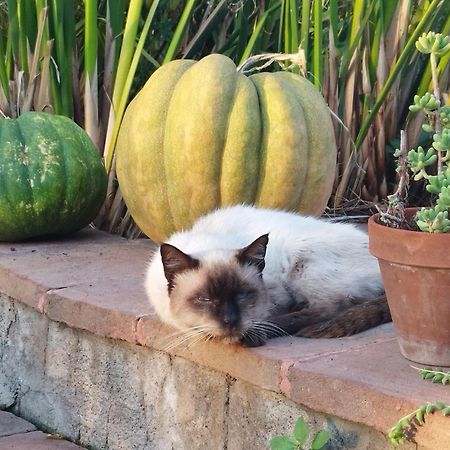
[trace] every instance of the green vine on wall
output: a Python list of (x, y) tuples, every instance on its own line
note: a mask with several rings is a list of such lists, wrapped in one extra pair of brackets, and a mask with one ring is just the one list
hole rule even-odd
[[(418, 427), (424, 425), (426, 416), (439, 410), (444, 416), (450, 416), (450, 405), (440, 402), (427, 402), (414, 411), (401, 418), (388, 432), (388, 437), (391, 443), (395, 445), (398, 445), (408, 441), (414, 442), (414, 438), (417, 431)], [(418, 370), (421, 377), (434, 383), (441, 383), (444, 385), (450, 384), (450, 371), (445, 372), (441, 369), (423, 368), (419, 368), (412, 366), (414, 369)]]

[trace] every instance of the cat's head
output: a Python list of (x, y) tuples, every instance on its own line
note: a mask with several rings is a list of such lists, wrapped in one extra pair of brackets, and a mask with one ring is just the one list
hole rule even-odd
[(172, 245), (165, 243), (161, 245), (160, 250), (170, 301), (171, 313), (181, 328), (204, 327), (208, 335), (221, 338), (231, 342), (238, 341), (251, 325), (252, 321), (264, 318), (269, 308), (267, 295), (262, 276), (265, 265), (265, 255), (269, 236), (265, 234), (243, 248), (235, 250), (219, 250), (195, 257), (187, 254)]

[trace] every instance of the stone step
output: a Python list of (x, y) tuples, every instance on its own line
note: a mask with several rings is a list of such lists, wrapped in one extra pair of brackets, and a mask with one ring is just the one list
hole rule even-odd
[[(266, 450), (273, 435), (290, 433), (298, 416), (304, 417), (313, 433), (325, 427), (331, 432), (333, 449), (386, 450), (391, 448), (385, 435), (397, 420), (427, 401), (439, 401), (450, 404), (450, 387), (424, 381), (400, 352), (391, 323), (354, 336), (338, 339), (308, 339), (285, 337), (271, 340), (263, 347), (250, 349), (213, 342), (168, 346), (175, 332), (157, 319), (145, 295), (143, 280), (146, 266), (154, 247), (149, 240), (130, 241), (91, 229), (63, 239), (12, 244), (0, 243), (0, 409), (6, 409), (84, 446), (98, 450), (205, 450)], [(417, 430), (416, 443), (401, 449), (450, 450), (450, 419), (435, 413), (427, 417), (427, 424)], [(34, 433), (49, 446), (1, 447), (34, 450), (62, 443), (30, 430), (23, 437), (30, 439)]]
[(0, 450), (80, 450), (84, 448), (62, 439), (57, 435), (47, 434), (37, 430), (35, 426), (29, 422), (10, 413), (5, 411), (0, 411)]

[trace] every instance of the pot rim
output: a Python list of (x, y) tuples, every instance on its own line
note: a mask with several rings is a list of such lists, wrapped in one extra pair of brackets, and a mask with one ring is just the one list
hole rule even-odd
[[(439, 269), (450, 267), (450, 233), (429, 233), (420, 231), (416, 231), (397, 229), (388, 227), (378, 222), (379, 213), (371, 216), (368, 221), (369, 249), (372, 254), (379, 259), (398, 264)], [(407, 215), (411, 215), (420, 208), (406, 208)]]
[[(421, 231), (411, 230), (407, 230), (389, 227), (379, 222), (380, 213), (376, 213), (369, 217), (368, 222), (369, 226), (385, 228), (389, 230), (389, 232), (396, 233), (398, 236), (403, 235), (430, 236), (439, 236), (444, 239), (448, 238), (450, 241), (450, 231), (446, 233), (429, 233)], [(408, 208), (405, 208), (406, 214), (407, 217), (411, 217), (413, 214), (421, 209), (421, 207), (412, 207)]]

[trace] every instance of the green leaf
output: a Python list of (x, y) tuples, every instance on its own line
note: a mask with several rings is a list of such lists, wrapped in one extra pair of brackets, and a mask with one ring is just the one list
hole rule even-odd
[(401, 424), (402, 428), (409, 428), (411, 426), (411, 422), (410, 422), (409, 418), (406, 417), (404, 418), (400, 421), (400, 426)]
[(295, 425), (293, 433), (294, 436), (297, 440), (299, 444), (303, 445), (305, 442), (308, 436), (309, 432), (308, 427), (303, 417), (299, 417)]
[(430, 404), (427, 405), (426, 410), (426, 414), (428, 414), (432, 413), (436, 410), (436, 406), (435, 405), (430, 403)]
[(287, 436), (275, 436), (270, 440), (270, 444), (271, 450), (296, 450), (300, 447), (294, 438)]
[(423, 425), (424, 423), (424, 413), (423, 411), (419, 409), (416, 413), (415, 416), (416, 419), (420, 425)]
[(432, 379), (431, 381), (434, 383), (441, 382), (441, 381), (443, 377), (443, 375), (441, 374), (435, 374)]
[(321, 450), (329, 440), (331, 436), (328, 430), (322, 430), (315, 434), (315, 435), (311, 444), (311, 450)]

